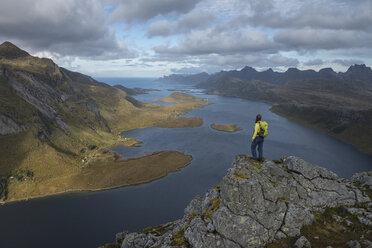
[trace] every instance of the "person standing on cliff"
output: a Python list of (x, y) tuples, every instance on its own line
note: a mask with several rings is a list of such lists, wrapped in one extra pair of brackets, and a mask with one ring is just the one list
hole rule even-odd
[[(251, 148), (252, 156), (254, 160), (263, 161), (263, 147), (264, 137), (266, 137), (267, 133), (268, 132), (262, 129), (261, 123), (262, 117), (259, 113), (256, 117), (255, 124), (254, 133), (252, 139)], [(258, 151), (259, 155), (257, 159), (256, 149), (258, 146)], [(267, 127), (267, 123), (265, 121), (265, 123)]]

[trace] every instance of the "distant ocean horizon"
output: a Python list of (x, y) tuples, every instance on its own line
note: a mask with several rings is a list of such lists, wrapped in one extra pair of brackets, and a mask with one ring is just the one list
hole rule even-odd
[(97, 81), (106, 83), (113, 86), (118, 84), (127, 87), (140, 87), (151, 86), (151, 83), (157, 80), (159, 78), (153, 77), (92, 77)]

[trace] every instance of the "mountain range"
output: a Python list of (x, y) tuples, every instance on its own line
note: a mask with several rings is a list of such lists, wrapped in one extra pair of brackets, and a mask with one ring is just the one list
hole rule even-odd
[(262, 101), (272, 104), (272, 111), (287, 118), (327, 133), (353, 145), (365, 153), (372, 154), (372, 69), (363, 64), (350, 66), (346, 72), (336, 72), (330, 68), (325, 68), (318, 71), (310, 70), (301, 70), (294, 68), (290, 68), (285, 72), (275, 72), (271, 69), (260, 72), (251, 67), (247, 66), (240, 70), (224, 71), (210, 75), (203, 74), (204, 80), (194, 80), (195, 76), (191, 75), (183, 75), (181, 81), (177, 80), (178, 76), (173, 75), (159, 79), (175, 79), (176, 82), (192, 84), (199, 88), (205, 89), (207, 93)]
[(207, 80), (210, 76), (208, 73), (204, 72), (200, 73), (191, 75), (173, 74), (168, 76), (163, 76), (163, 77), (158, 79), (158, 81), (167, 82), (174, 82), (188, 84), (192, 84), (201, 83)]
[(231, 77), (240, 79), (246, 81), (258, 80), (280, 85), (302, 80), (317, 79), (329, 79), (352, 80), (357, 80), (372, 84), (372, 69), (363, 64), (350, 66), (346, 72), (336, 72), (331, 68), (323, 68), (317, 72), (314, 70), (300, 70), (296, 68), (290, 68), (284, 72), (276, 72), (271, 69), (260, 72), (251, 67), (246, 66), (240, 70), (222, 71), (217, 73), (211, 74), (204, 72), (190, 75), (174, 74), (157, 79), (160, 81), (193, 84), (200, 84), (204, 87), (207, 88), (222, 79)]

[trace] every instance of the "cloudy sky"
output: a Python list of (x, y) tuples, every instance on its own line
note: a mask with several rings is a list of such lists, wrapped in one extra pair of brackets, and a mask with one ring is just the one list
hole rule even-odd
[(350, 65), (363, 63), (372, 66), (372, 0), (2, 0), (0, 10), (0, 42), (8, 40), (39, 57), (50, 57), (61, 66), (97, 77), (156, 77), (173, 73), (194, 73), (204, 71), (211, 73), (222, 70), (239, 69), (246, 65), (254, 67), (259, 70), (270, 68), (281, 71), (291, 67), (318, 69), (325, 67), (332, 67), (338, 71), (345, 71)]

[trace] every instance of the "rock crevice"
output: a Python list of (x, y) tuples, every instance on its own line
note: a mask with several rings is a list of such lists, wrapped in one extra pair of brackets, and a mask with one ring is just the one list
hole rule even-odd
[[(336, 174), (324, 168), (310, 164), (300, 158), (291, 156), (284, 158), (280, 164), (269, 160), (259, 163), (244, 155), (238, 155), (220, 185), (208, 191), (204, 197), (197, 196), (186, 208), (184, 217), (180, 220), (173, 222), (171, 228), (167, 228), (163, 233), (140, 232), (124, 235), (121, 248), (143, 247), (144, 243), (149, 247), (263, 247), (276, 240), (282, 238), (300, 236), (302, 227), (312, 224), (315, 212), (324, 212), (327, 208), (331, 208), (343, 206), (351, 212), (359, 214), (359, 221), (366, 225), (372, 225), (371, 199), (364, 192), (354, 185), (358, 183), (369, 185), (371, 173), (358, 174), (352, 178), (354, 184), (346, 180), (338, 178)], [(365, 209), (354, 208), (359, 204), (367, 204), (369, 208)], [(178, 234), (182, 232), (181, 240)]]

